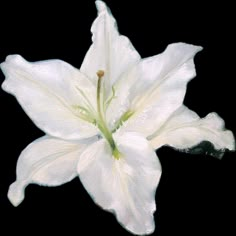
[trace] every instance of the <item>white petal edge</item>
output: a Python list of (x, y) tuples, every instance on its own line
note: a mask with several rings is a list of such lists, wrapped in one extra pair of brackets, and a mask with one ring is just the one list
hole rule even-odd
[(206, 117), (201, 119), (196, 113), (190, 110), (187, 107), (183, 106), (175, 111), (162, 127), (156, 131), (153, 135), (149, 137), (151, 144), (153, 148), (157, 149), (164, 145), (168, 145), (178, 149), (187, 150), (197, 145), (203, 141), (208, 141), (213, 144), (215, 149), (221, 151), (227, 149), (231, 151), (235, 150), (235, 140), (233, 135), (231, 131), (225, 129), (224, 120), (215, 113), (209, 113)]
[(77, 176), (77, 171), (76, 169), (78, 160), (82, 151), (83, 151), (86, 144), (80, 144), (76, 142), (69, 142), (57, 139), (51, 137), (45, 136), (36, 140), (30, 144), (23, 150), (18, 159), (16, 173), (17, 177), (15, 182), (10, 185), (8, 193), (8, 197), (11, 202), (14, 206), (18, 206), (22, 202), (24, 198), (24, 191), (27, 185), (31, 183), (48, 186), (58, 186), (70, 181)]
[[(77, 88), (79, 88), (95, 103), (96, 92), (95, 88), (87, 78), (75, 68), (65, 62), (58, 60), (51, 60), (35, 62), (32, 63), (28, 62), (19, 55), (11, 55), (6, 58), (6, 61), (1, 64), (1, 68), (6, 77), (6, 78), (2, 85), (3, 90), (15, 96), (22, 107), (27, 114), (39, 128), (49, 135), (65, 139), (79, 139), (88, 138), (97, 134), (98, 132), (97, 128), (91, 124), (79, 118), (78, 111), (74, 108), (78, 105), (83, 105), (83, 100)], [(91, 98), (91, 94), (94, 95), (94, 99)]]
[(110, 89), (112, 85), (120, 76), (124, 72), (135, 64), (140, 60), (140, 56), (133, 46), (128, 38), (124, 36), (119, 34), (117, 27), (116, 21), (112, 15), (110, 10), (103, 1), (95, 1), (98, 12), (98, 15), (92, 25), (91, 29), (93, 42), (86, 55), (80, 69), (82, 72), (89, 76), (89, 77), (94, 84), (96, 84), (97, 78), (96, 74), (98, 70), (104, 70), (105, 72), (104, 78), (105, 76), (106, 89)]
[[(195, 67), (193, 59), (196, 53), (202, 50), (202, 47), (183, 43), (175, 43), (169, 45), (163, 53), (149, 58), (144, 59), (132, 70), (124, 77), (123, 88), (121, 85), (120, 90), (128, 90), (127, 96), (123, 99), (130, 100), (131, 105), (129, 109), (135, 113), (124, 125), (123, 128), (124, 132), (129, 131), (133, 131), (143, 133), (146, 137), (152, 134), (157, 128), (162, 126), (171, 114), (182, 105), (186, 90), (187, 83), (196, 75)], [(120, 94), (118, 90), (116, 94)]]
[(123, 227), (132, 233), (140, 235), (146, 234), (150, 234), (154, 231), (155, 225), (153, 214), (156, 210), (155, 201), (155, 192), (161, 176), (161, 165), (154, 151), (145, 138), (136, 133), (126, 133), (121, 136), (115, 133), (114, 138), (118, 148), (122, 155), (118, 161), (113, 157), (109, 146), (104, 139), (93, 144), (82, 153), (78, 163), (78, 173), (81, 181), (93, 200), (104, 209), (115, 214), (118, 221)]

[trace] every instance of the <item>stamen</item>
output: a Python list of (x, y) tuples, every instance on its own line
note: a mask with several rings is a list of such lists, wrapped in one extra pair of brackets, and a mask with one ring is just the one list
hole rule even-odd
[(76, 115), (80, 118), (86, 121), (94, 124), (96, 120), (95, 119), (89, 110), (81, 106), (77, 105), (73, 105), (72, 107), (76, 110)]
[(85, 103), (86, 103), (86, 105), (89, 109), (91, 112), (91, 114), (95, 115), (96, 113), (96, 112), (93, 107), (93, 106), (89, 100), (86, 95), (80, 88), (76, 86), (76, 88), (79, 92), (83, 98)]
[(106, 111), (110, 104), (113, 99), (116, 98), (115, 89), (113, 85), (112, 88), (112, 93), (111, 97), (107, 100), (104, 106), (105, 106), (105, 111)]
[(128, 120), (134, 113), (134, 111), (129, 110), (125, 112), (121, 117), (115, 124), (113, 129), (112, 132), (113, 133), (122, 126), (124, 122)]

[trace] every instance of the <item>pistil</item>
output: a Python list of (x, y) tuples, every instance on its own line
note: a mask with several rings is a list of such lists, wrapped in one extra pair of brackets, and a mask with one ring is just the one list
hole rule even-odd
[(103, 107), (101, 107), (101, 104), (103, 104), (101, 101), (102, 79), (104, 75), (104, 71), (100, 70), (97, 73), (98, 78), (97, 89), (97, 103), (98, 121), (98, 127), (104, 136), (107, 140), (112, 150), (112, 153), (114, 157), (118, 160), (120, 158), (121, 154), (117, 148), (111, 132), (108, 128), (105, 121)]

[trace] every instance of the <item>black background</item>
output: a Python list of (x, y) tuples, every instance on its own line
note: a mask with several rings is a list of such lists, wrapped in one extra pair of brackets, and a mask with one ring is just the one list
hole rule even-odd
[[(203, 46), (204, 50), (197, 55), (195, 60), (197, 76), (188, 86), (185, 104), (200, 115), (204, 116), (211, 111), (215, 111), (224, 118), (227, 128), (236, 133), (235, 122), (235, 46), (233, 10), (233, 6), (226, 2), (222, 3), (202, 3), (198, 1), (180, 2), (174, 4), (169, 1), (164, 3), (157, 1), (128, 1), (107, 1), (117, 21), (121, 33), (128, 36), (143, 58), (162, 52), (169, 43), (181, 41)], [(0, 189), (0, 230), (8, 229), (8, 234), (15, 228), (19, 234), (51, 233), (56, 234), (66, 229), (66, 235), (130, 235), (116, 221), (113, 216), (96, 206), (82, 186), (78, 178), (69, 183), (59, 187), (50, 188), (31, 185), (27, 187), (25, 200), (21, 205), (15, 208), (10, 204), (6, 196), (8, 187), (15, 179), (15, 169), (18, 156), (25, 146), (37, 138), (43, 135), (24, 113), (14, 98), (0, 90), (1, 140)], [(154, 235), (219, 235), (235, 235), (235, 198), (236, 168), (235, 153), (226, 153), (222, 161), (209, 156), (180, 153), (166, 147), (157, 151), (163, 168), (163, 174), (156, 196), (157, 210), (155, 214), (156, 228)], [(64, 60), (79, 68), (85, 54), (91, 43), (90, 25), (96, 16), (94, 1), (79, 1), (73, 4), (66, 2), (51, 5), (41, 2), (34, 2), (30, 4), (16, 4), (11, 2), (9, 7), (1, 5), (0, 48), (0, 61), (4, 61), (5, 57), (10, 54), (20, 54), (29, 61), (33, 61), (56, 58)], [(5, 78), (0, 73), (0, 81)]]

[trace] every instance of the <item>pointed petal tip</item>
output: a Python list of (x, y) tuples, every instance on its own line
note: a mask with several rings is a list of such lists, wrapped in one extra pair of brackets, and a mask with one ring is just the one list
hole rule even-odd
[(5, 73), (5, 64), (7, 63), (3, 62), (1, 64), (0, 62), (0, 67), (3, 73)]
[(96, 3), (95, 4), (98, 11), (99, 12), (106, 10), (107, 10), (107, 6), (105, 2), (98, 0), (94, 2)]
[(5, 60), (5, 62), (15, 61), (16, 62), (20, 60), (22, 61), (23, 59), (23, 57), (18, 54), (10, 54), (12, 55), (8, 55)]
[(186, 50), (187, 49), (193, 49), (191, 50), (195, 51), (195, 53), (199, 52), (203, 50), (203, 47), (198, 45), (190, 44), (182, 42), (176, 42), (178, 43), (173, 43), (168, 45), (168, 47), (176, 47), (181, 48)]
[(144, 223), (144, 227), (142, 229), (138, 229), (133, 226), (126, 226), (121, 223), (120, 223), (126, 230), (132, 234), (136, 235), (140, 235), (140, 236), (144, 235), (148, 235), (152, 234), (155, 230), (155, 222), (153, 216), (152, 218), (152, 222), (145, 223), (143, 222)]
[(9, 65), (10, 67), (12, 62), (12, 64), (16, 64), (16, 65), (21, 63), (21, 62), (25, 61), (23, 57), (17, 54), (14, 54), (6, 56), (5, 61), (0, 64), (0, 67), (4, 74), (6, 74), (9, 67)]
[(204, 49), (203, 46), (198, 46), (200, 51)]
[(204, 48), (202, 46), (192, 45), (196, 47), (196, 53), (201, 52)]
[(235, 151), (236, 146), (235, 139), (234, 135), (232, 131), (225, 128), (225, 121), (215, 112), (211, 112), (205, 117), (205, 121), (209, 121), (208, 122), (210, 126), (214, 124), (215, 129), (223, 130), (222, 131), (222, 137), (225, 141), (225, 149), (229, 151)]
[(4, 80), (2, 84), (1, 85), (1, 89), (6, 92), (8, 92), (7, 87), (5, 80)]
[(4, 60), (8, 61), (18, 57), (21, 57), (17, 54), (11, 54), (5, 57), (7, 58)]
[(9, 200), (12, 204), (13, 206), (17, 207), (24, 199), (24, 185), (19, 183), (19, 182), (15, 181), (17, 182), (12, 183), (9, 188), (8, 193), (7, 195)]
[(148, 228), (144, 230), (140, 231), (135, 230), (137, 229), (130, 228), (126, 226), (121, 224), (128, 232), (134, 235), (141, 236), (146, 235), (148, 235), (152, 234), (155, 230), (155, 226), (152, 228)]
[[(6, 62), (2, 62), (0, 65), (0, 70), (1, 68), (2, 72), (5, 76), (6, 78), (7, 74), (7, 63)], [(8, 92), (8, 88), (7, 83), (8, 80), (6, 79), (2, 82), (1, 87), (1, 89), (5, 91), (6, 92)]]
[(236, 144), (234, 135), (232, 131), (228, 130), (224, 131), (228, 134), (226, 134), (228, 139), (228, 147), (227, 147), (229, 151), (235, 151), (236, 149)]
[(10, 64), (9, 66), (11, 60), (12, 60), (17, 56), (15, 55), (8, 55), (5, 59), (5, 61), (1, 63), (0, 64), (0, 68), (2, 71), (2, 72), (6, 78), (1, 85), (2, 90), (6, 91), (4, 92), (9, 92), (8, 89), (8, 81), (7, 77), (9, 73), (9, 68)]

